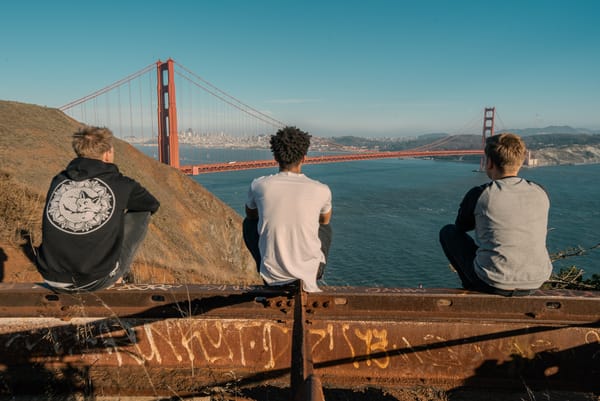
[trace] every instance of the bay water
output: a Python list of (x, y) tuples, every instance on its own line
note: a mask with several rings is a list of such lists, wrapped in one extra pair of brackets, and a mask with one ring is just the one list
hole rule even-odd
[[(303, 172), (308, 176), (329, 185), (333, 194), (333, 213), (331, 222), (334, 234), (323, 283), (327, 285), (402, 287), (460, 287), (458, 277), (449, 267), (438, 241), (439, 229), (445, 224), (454, 222), (460, 201), (469, 188), (490, 181), (485, 174), (477, 171), (479, 165), (472, 162), (466, 162), (414, 159), (383, 159), (303, 166)], [(589, 249), (600, 243), (600, 184), (600, 165), (572, 165), (521, 169), (520, 175), (543, 186), (549, 194), (551, 204), (547, 245), (550, 253), (578, 246), (588, 250), (583, 255), (554, 262), (554, 270), (573, 265), (583, 268), (587, 277), (594, 273), (600, 274), (600, 249)], [(258, 176), (277, 173), (277, 169), (273, 168), (197, 175), (193, 178), (244, 217), (244, 206), (250, 182)], [(197, 149), (181, 147), (182, 164), (187, 164), (223, 160), (246, 160), (248, 152), (241, 150), (202, 150), (203, 161), (199, 160)], [(272, 154), (266, 150), (253, 153), (251, 159), (270, 159)]]

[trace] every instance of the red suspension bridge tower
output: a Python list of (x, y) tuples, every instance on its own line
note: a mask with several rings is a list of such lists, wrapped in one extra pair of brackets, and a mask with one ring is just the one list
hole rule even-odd
[[(482, 149), (485, 149), (486, 141), (487, 138), (494, 135), (494, 127), (495, 111), (495, 107), (486, 107), (484, 110), (484, 114), (482, 136)], [(482, 155), (480, 163), (480, 169), (482, 172), (485, 168), (485, 155)]]
[(179, 148), (177, 118), (175, 89), (174, 76), (174, 62), (171, 58), (165, 62), (157, 61), (157, 84), (158, 106), (158, 143), (159, 161), (179, 169)]

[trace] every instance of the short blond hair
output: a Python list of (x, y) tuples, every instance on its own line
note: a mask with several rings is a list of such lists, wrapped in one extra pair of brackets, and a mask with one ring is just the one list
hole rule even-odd
[(72, 147), (78, 157), (97, 159), (102, 159), (103, 153), (110, 151), (113, 147), (113, 134), (111, 130), (107, 128), (95, 127), (83, 127), (73, 134), (72, 141)]
[(501, 133), (503, 134), (494, 135), (486, 139), (485, 152), (485, 156), (489, 159), (502, 171), (515, 169), (519, 169), (522, 165), (526, 156), (526, 146), (523, 140), (518, 135), (511, 133)]

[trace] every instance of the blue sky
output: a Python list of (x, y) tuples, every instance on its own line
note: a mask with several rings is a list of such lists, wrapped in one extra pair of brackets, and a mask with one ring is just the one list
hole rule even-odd
[(342, 135), (393, 136), (440, 132), (459, 133), (481, 123), (484, 106), (496, 106), (499, 128), (523, 128), (562, 125), (600, 130), (600, 0), (536, 1), (364, 1), (287, 1), (179, 0), (164, 1), (17, 1), (3, 2), (0, 18), (0, 99), (57, 107), (93, 92), (162, 59), (171, 58), (223, 90), (255, 108), (320, 136)]

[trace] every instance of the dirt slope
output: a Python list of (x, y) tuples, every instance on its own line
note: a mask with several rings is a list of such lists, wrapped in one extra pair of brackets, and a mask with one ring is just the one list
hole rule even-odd
[[(132, 268), (136, 281), (146, 283), (227, 283), (246, 284), (259, 282), (251, 257), (245, 248), (241, 235), (241, 217), (200, 185), (185, 175), (144, 155), (126, 142), (115, 140), (115, 162), (123, 173), (136, 179), (159, 199), (161, 207), (152, 219), (148, 235), (137, 256)], [(56, 109), (0, 100), (0, 282), (22, 282), (39, 281), (40, 277), (28, 257), (29, 242), (39, 246), (41, 239), (41, 217), (47, 189), (52, 177), (74, 157), (69, 138), (81, 124)]]

